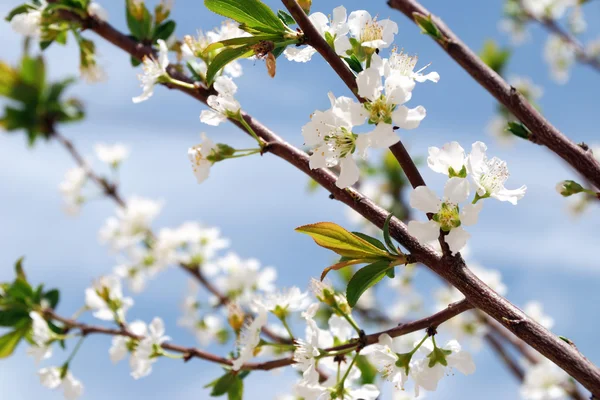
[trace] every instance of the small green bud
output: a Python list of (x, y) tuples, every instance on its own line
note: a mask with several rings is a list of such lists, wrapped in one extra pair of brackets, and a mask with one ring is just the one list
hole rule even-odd
[(557, 192), (563, 196), (566, 197), (585, 191), (585, 189), (578, 183), (574, 181), (570, 180), (564, 180), (566, 181), (559, 182), (556, 187)]

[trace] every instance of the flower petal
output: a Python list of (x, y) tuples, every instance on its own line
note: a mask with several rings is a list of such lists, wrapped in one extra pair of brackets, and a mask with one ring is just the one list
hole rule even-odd
[(445, 186), (444, 191), (444, 199), (454, 204), (458, 204), (466, 200), (469, 195), (470, 191), (470, 186), (468, 180), (461, 178), (457, 177), (453, 177), (448, 180)]
[(382, 90), (381, 81), (381, 76), (377, 69), (373, 68), (367, 68), (367, 69), (359, 73), (356, 80), (358, 88), (358, 94), (362, 97), (372, 101), (376, 100), (380, 95)]
[(426, 115), (426, 111), (424, 107), (418, 105), (416, 108), (410, 109), (402, 105), (401, 105), (396, 108), (392, 114), (392, 119), (395, 125), (399, 126), (400, 128), (408, 130), (417, 128)]
[(414, 236), (422, 243), (426, 244), (437, 239), (439, 237), (440, 229), (439, 225), (434, 221), (421, 222), (419, 221), (409, 221), (407, 228), (409, 233)]
[(343, 189), (351, 186), (358, 181), (360, 173), (358, 166), (350, 153), (345, 157), (340, 159), (339, 166), (340, 164), (340, 174), (336, 182), (336, 186)]
[(453, 255), (454, 254), (460, 251), (466, 244), (471, 235), (461, 227), (453, 228), (445, 237), (445, 241), (448, 245)]
[(479, 202), (475, 204), (468, 204), (463, 207), (460, 214), (460, 218), (462, 225), (470, 226), (476, 224), (478, 220), (478, 216), (483, 206), (483, 202)]
[(415, 208), (421, 211), (428, 213), (437, 213), (440, 209), (441, 205), (441, 201), (438, 197), (429, 187), (425, 186), (419, 186), (412, 191), (409, 198), (411, 207)]

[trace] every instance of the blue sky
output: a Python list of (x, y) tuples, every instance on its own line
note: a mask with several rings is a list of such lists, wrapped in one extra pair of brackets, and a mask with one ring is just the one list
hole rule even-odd
[[(215, 129), (199, 123), (198, 116), (203, 106), (180, 93), (158, 88), (153, 99), (135, 106), (130, 99), (140, 93), (135, 71), (129, 65), (128, 56), (87, 32), (87, 37), (94, 39), (110, 80), (95, 86), (80, 84), (70, 92), (86, 102), (88, 119), (62, 130), (91, 159), (93, 143), (122, 141), (132, 147), (132, 154), (122, 167), (121, 182), (124, 193), (165, 200), (165, 207), (154, 227), (175, 226), (189, 219), (220, 227), (232, 241), (232, 248), (243, 257), (255, 257), (277, 268), (279, 286), (304, 286), (331, 260), (330, 254), (316, 247), (309, 239), (292, 231), (299, 225), (319, 221), (332, 221), (347, 225), (343, 205), (328, 199), (324, 190), (311, 195), (306, 193), (307, 178), (291, 166), (271, 155), (233, 160), (215, 165), (207, 182), (196, 186), (186, 155), (187, 148), (199, 142), (199, 132), (206, 131), (214, 140), (240, 147), (251, 147), (252, 141), (229, 123)], [(487, 141), (491, 153), (508, 161), (511, 172), (510, 186), (528, 185), (528, 195), (517, 205), (488, 201), (477, 226), (470, 228), (472, 258), (486, 267), (500, 269), (509, 288), (507, 297), (519, 306), (532, 299), (543, 301), (546, 311), (556, 319), (555, 332), (568, 337), (596, 364), (600, 363), (594, 324), (598, 319), (600, 271), (597, 253), (598, 214), (596, 206), (576, 220), (567, 214), (565, 201), (553, 189), (558, 181), (575, 177), (561, 160), (543, 148), (520, 142), (510, 149), (496, 144), (483, 130), (493, 113), (495, 101), (440, 49), (401, 14), (387, 8), (384, 1), (353, 1), (343, 2), (348, 10), (366, 8), (372, 13), (399, 23), (398, 47), (419, 55), (421, 66), (431, 62), (430, 69), (441, 73), (440, 83), (418, 85), (410, 104), (426, 106), (428, 114), (419, 129), (401, 134), (412, 155), (425, 155), (427, 147), (457, 140), (467, 149), (474, 140)], [(27, 149), (23, 135), (0, 135), (0, 263), (0, 280), (12, 279), (12, 263), (23, 254), (30, 279), (62, 289), (61, 313), (70, 314), (83, 303), (83, 292), (94, 277), (110, 272), (116, 261), (97, 240), (98, 229), (115, 208), (108, 200), (95, 200), (86, 206), (78, 219), (65, 216), (57, 186), (73, 163), (56, 144), (39, 143), (34, 149)], [(348, 89), (317, 55), (308, 65), (279, 60), (277, 77), (270, 80), (262, 63), (245, 62), (238, 98), (245, 109), (291, 143), (301, 146), (300, 129), (314, 110), (328, 107), (327, 91), (348, 96)], [(157, 363), (151, 377), (137, 382), (130, 378), (126, 362), (113, 368), (108, 358), (109, 338), (91, 337), (71, 367), (86, 386), (85, 399), (165, 397), (176, 399), (208, 398), (202, 386), (218, 375), (213, 366), (197, 361), (186, 364), (167, 360)], [(532, 40), (517, 49), (508, 67), (508, 75), (526, 75), (546, 90), (540, 102), (544, 113), (556, 126), (575, 141), (600, 142), (595, 121), (600, 76), (589, 68), (577, 65), (567, 86), (553, 84), (541, 56), (545, 33), (533, 27)], [(509, 40), (497, 30), (501, 1), (460, 2), (426, 1), (424, 5), (437, 14), (473, 49), (480, 49), (485, 39), (492, 37), (507, 45)], [(451, 376), (443, 381), (432, 399), (478, 399), (484, 394), (489, 400), (515, 398), (518, 386), (488, 350), (476, 354), (477, 371), (474, 377)], [(175, 343), (194, 345), (194, 337), (175, 326), (187, 278), (174, 268), (150, 284), (128, 316), (149, 321), (155, 315), (162, 316)], [(39, 385), (33, 364), (21, 346), (13, 358), (0, 362), (0, 390), (10, 399), (62, 399)], [(179, 36), (220, 25), (220, 18), (205, 10), (200, 1), (178, 0), (173, 13)], [(287, 390), (294, 374), (289, 371), (272, 379), (271, 373), (253, 373), (248, 379), (248, 398), (270, 398)], [(54, 45), (47, 53), (52, 78), (77, 73), (77, 50), (73, 45), (63, 48)], [(15, 62), (20, 55), (20, 41), (7, 24), (0, 23), (1, 60)], [(110, 12), (110, 21), (124, 31), (123, 2), (100, 1)], [(426, 296), (441, 283), (423, 270), (417, 284)], [(427, 183), (441, 194), (443, 177), (422, 168)], [(588, 22), (600, 20), (600, 5), (593, 1), (585, 8)], [(329, 13), (339, 2), (314, 1), (316, 10)], [(19, 2), (8, 0), (0, 5), (2, 15)], [(229, 348), (214, 348), (215, 352), (226, 353)], [(266, 1), (275, 8), (281, 7), (277, 1)]]

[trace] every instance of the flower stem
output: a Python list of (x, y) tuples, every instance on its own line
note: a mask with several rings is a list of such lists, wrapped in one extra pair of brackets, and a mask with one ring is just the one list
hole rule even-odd
[(193, 90), (197, 89), (195, 88), (197, 87), (193, 84), (186, 82), (185, 82), (172, 78), (168, 75), (166, 75), (166, 77), (169, 83), (185, 88)]
[(85, 336), (81, 336), (67, 360), (65, 361), (64, 365), (67, 366), (72, 360), (79, 350), (82, 344), (85, 339)]
[(294, 339), (294, 336), (286, 320), (286, 318), (287, 317), (283, 316), (278, 319), (280, 319), (282, 323), (289, 335), (292, 340)]
[(244, 128), (258, 143), (262, 151), (263, 148), (264, 150), (265, 145), (266, 145), (264, 141), (260, 138), (258, 136), (252, 128), (246, 121), (243, 117), (240, 112), (238, 112), (235, 118)]
[(356, 361), (359, 355), (358, 352), (354, 357), (352, 361), (341, 380), (341, 381), (338, 382), (339, 388), (340, 392), (341, 390), (342, 398), (343, 398), (344, 387), (344, 383), (348, 376)]
[(358, 326), (351, 316), (342, 311), (336, 304), (333, 308), (345, 318), (348, 322), (356, 331), (359, 335), (362, 334), (362, 330)]

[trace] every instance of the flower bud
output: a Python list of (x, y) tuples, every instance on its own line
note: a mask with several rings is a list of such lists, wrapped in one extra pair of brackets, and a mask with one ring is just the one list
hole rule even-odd
[(312, 0), (297, 0), (298, 3), (305, 13), (309, 15), (310, 11), (312, 4)]
[(563, 196), (568, 197), (574, 194), (580, 193), (586, 190), (581, 185), (574, 181), (570, 180), (564, 180), (566, 181), (559, 182), (556, 187), (557, 192)]
[(228, 321), (230, 325), (235, 332), (238, 332), (243, 328), (245, 315), (243, 311), (237, 303), (230, 303), (227, 308), (228, 314)]

